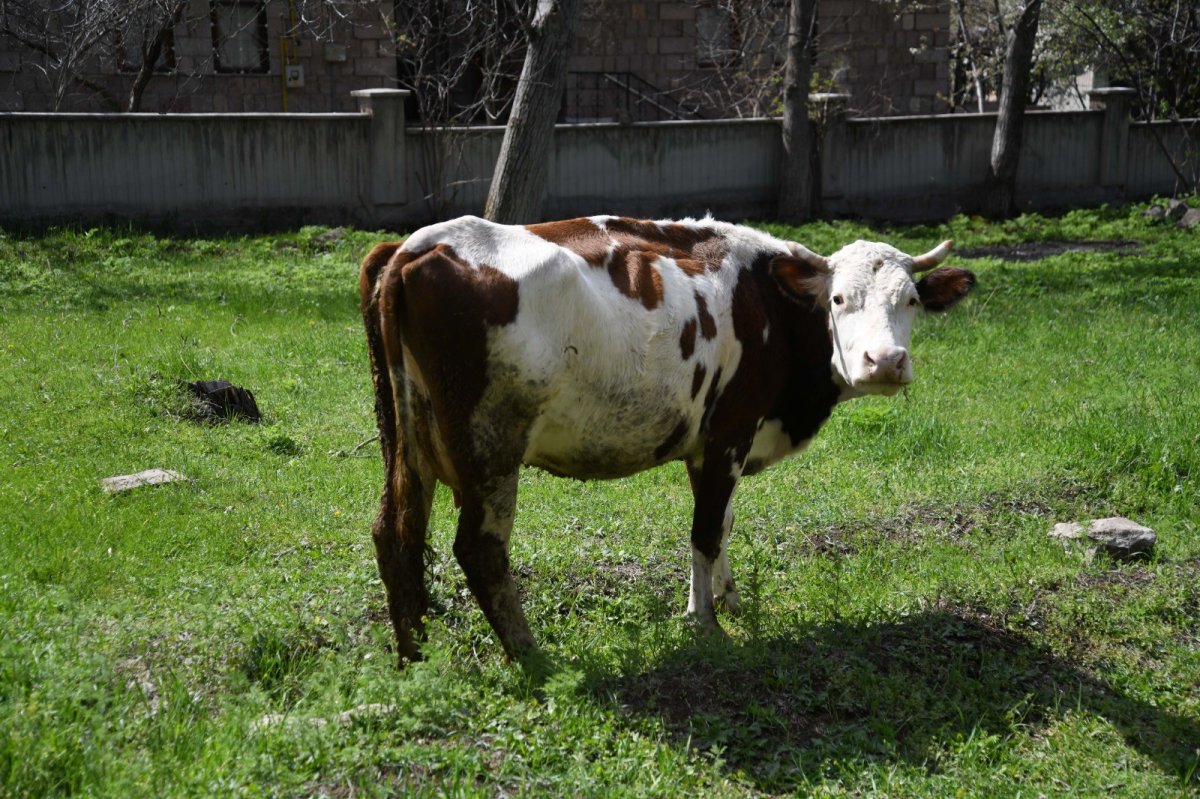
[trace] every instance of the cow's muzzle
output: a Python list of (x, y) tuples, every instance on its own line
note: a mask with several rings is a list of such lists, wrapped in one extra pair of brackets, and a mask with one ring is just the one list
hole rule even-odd
[(907, 349), (900, 347), (885, 347), (864, 352), (860, 369), (859, 378), (855, 382), (855, 388), (872, 393), (894, 394), (912, 381), (911, 361)]

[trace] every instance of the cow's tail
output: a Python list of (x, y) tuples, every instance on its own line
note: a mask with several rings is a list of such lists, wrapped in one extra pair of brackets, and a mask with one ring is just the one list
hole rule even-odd
[[(381, 577), (385, 585), (401, 662), (419, 658), (416, 639), (421, 636), (429, 597), (425, 586), (427, 505), (422, 492), (432, 492), (434, 477), (420, 474), (417, 442), (412, 439), (407, 380), (399, 335), (403, 305), (401, 271), (406, 260), (402, 241), (377, 244), (364, 259), (360, 272), (360, 296), (375, 395), (375, 409), (385, 470), (385, 481), (379, 512), (372, 530)], [(385, 308), (380, 307), (385, 289), (389, 294)]]
[(404, 241), (380, 243), (374, 246), (362, 262), (359, 278), (360, 306), (365, 328), (375, 397), (375, 409), (383, 455), (389, 474), (391, 473), (391, 459), (395, 453), (397, 425), (395, 395), (396, 390), (404, 391), (404, 385), (393, 386), (392, 370), (397, 369), (401, 375), (404, 368), (402, 359), (397, 364), (391, 364), (388, 359), (383, 336), (380, 302), (382, 278), (385, 268), (404, 245)]

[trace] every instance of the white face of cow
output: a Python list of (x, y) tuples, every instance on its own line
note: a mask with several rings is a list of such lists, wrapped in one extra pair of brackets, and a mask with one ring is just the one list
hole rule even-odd
[[(933, 269), (948, 256), (953, 243), (948, 241), (924, 255), (913, 258), (888, 245), (876, 242), (856, 241), (826, 259), (792, 243), (794, 258), (778, 257), (771, 267), (785, 293), (797, 299), (813, 300), (827, 310), (833, 347), (832, 368), (836, 379), (854, 394), (894, 394), (914, 379), (909, 349), (914, 321), (919, 310), (938, 311), (947, 310), (967, 295), (976, 282), (973, 274), (965, 270), (948, 267)], [(916, 283), (912, 275), (931, 269), (935, 270)]]

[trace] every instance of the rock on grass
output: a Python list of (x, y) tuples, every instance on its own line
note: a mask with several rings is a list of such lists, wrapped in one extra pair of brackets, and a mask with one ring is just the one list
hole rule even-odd
[(1156, 542), (1156, 534), (1152, 529), (1136, 523), (1124, 517), (1110, 517), (1091, 521), (1060, 523), (1055, 525), (1049, 535), (1066, 540), (1086, 538), (1097, 545), (1093, 550), (1102, 550), (1119, 559), (1126, 559), (1149, 554)]

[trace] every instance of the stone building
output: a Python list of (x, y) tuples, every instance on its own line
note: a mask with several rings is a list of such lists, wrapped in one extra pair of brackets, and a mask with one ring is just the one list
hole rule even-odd
[[(784, 52), (783, 37), (788, 0), (582, 0), (575, 51), (570, 61), (563, 120), (759, 116), (777, 113)], [(164, 50), (143, 90), (139, 110), (153, 112), (318, 112), (354, 110), (351, 90), (395, 86), (402, 81), (389, 23), (400, 0), (346, 6), (353, 15), (296, 23), (296, 0), (188, 0), (181, 19), (169, 32)], [(948, 111), (949, 67), (949, 0), (819, 0), (817, 88), (851, 94), (851, 111), (862, 116)], [(79, 79), (61, 87), (57, 102), (53, 70), (40, 52), (0, 33), (0, 111), (127, 111), (137, 69), (119, 41), (95, 49)]]
[[(396, 62), (388, 31), (385, 1), (376, 6), (346, 6), (353, 15), (347, 19), (331, 14), (301, 23), (295, 19), (295, 0), (187, 0), (180, 21), (171, 28), (165, 48), (145, 88), (140, 111), (167, 113), (204, 112), (319, 112), (355, 110), (351, 90), (396, 86)], [(137, 58), (116, 40), (100, 43), (85, 62), (80, 79), (67, 87), (58, 111), (125, 111), (136, 71)], [(0, 33), (0, 111), (45, 111), (54, 108), (54, 70), (42, 54)]]
[[(782, 76), (788, 0), (597, 0), (584, 2), (570, 71), (583, 74), (628, 73), (636, 77), (634, 84), (648, 93), (647, 85), (707, 117), (756, 116), (776, 114)], [(851, 112), (861, 115), (921, 114), (948, 111), (950, 20), (948, 0), (818, 0), (817, 89), (851, 95)], [(566, 98), (586, 107), (588, 98)]]

